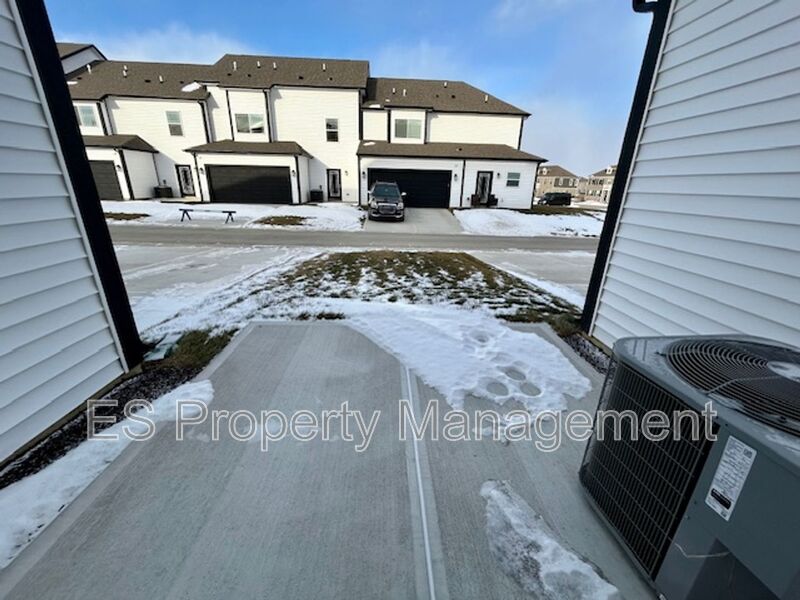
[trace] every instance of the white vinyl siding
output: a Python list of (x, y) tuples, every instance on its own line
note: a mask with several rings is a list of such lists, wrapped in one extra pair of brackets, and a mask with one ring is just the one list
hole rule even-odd
[(35, 74), (7, 0), (0, 0), (0, 84), (0, 262), (0, 436), (0, 462), (8, 457), (123, 373), (124, 367), (104, 302), (100, 283), (96, 275), (74, 201), (56, 145), (56, 137), (47, 117)]
[[(114, 132), (118, 134), (137, 134), (160, 152), (155, 155), (158, 181), (166, 181), (177, 197), (181, 194), (175, 165), (191, 165), (195, 183), (195, 189), (199, 189), (192, 155), (184, 151), (187, 148), (207, 143), (201, 104), (196, 101), (149, 99), (113, 97), (106, 99)], [(180, 112), (183, 136), (174, 136), (170, 134), (167, 124), (166, 112)]]
[(96, 103), (90, 102), (77, 102), (73, 103), (78, 121), (80, 130), (82, 135), (104, 135), (101, 118), (98, 112), (98, 107)]
[(375, 141), (387, 141), (387, 135), (388, 127), (387, 123), (388, 115), (387, 111), (379, 110), (365, 110), (362, 112), (363, 128), (363, 139)]
[[(271, 106), (274, 126), (273, 141), (295, 141), (313, 157), (309, 162), (309, 184), (311, 189), (327, 191), (327, 169), (340, 169), (342, 177), (342, 201), (358, 202), (358, 166), (356, 154), (359, 142), (360, 95), (358, 90), (275, 87), (270, 90)], [(338, 143), (328, 142), (325, 125), (327, 119), (338, 119)]]
[(517, 149), (523, 117), (517, 116), (466, 114), (437, 112), (428, 114), (428, 141), (436, 142), (503, 144)]
[[(467, 160), (464, 178), (464, 194), (461, 206), (470, 207), (470, 198), (476, 192), (477, 175), (479, 171), (489, 171), (493, 173), (492, 189), (491, 193), (498, 198), (498, 208), (529, 209), (532, 204), (534, 180), (538, 165), (534, 162), (510, 161), (489, 161)], [(507, 186), (509, 172), (519, 175), (518, 186)]]
[(70, 74), (82, 68), (86, 65), (102, 59), (102, 57), (98, 51), (91, 47), (80, 51), (62, 60), (62, 67), (65, 74)]
[[(391, 143), (398, 143), (420, 144), (425, 142), (426, 138), (426, 113), (424, 110), (392, 109), (390, 113), (391, 117)], [(414, 122), (414, 133), (419, 133), (416, 135), (408, 135), (408, 122)], [(398, 121), (402, 123), (398, 131)], [(416, 124), (418, 122), (418, 130)]]
[(154, 157), (152, 153), (129, 150), (123, 150), (123, 152), (132, 188), (133, 196), (137, 199), (143, 199), (152, 198), (154, 193), (153, 188), (158, 185), (158, 180), (155, 169)]
[[(264, 90), (245, 90), (231, 89), (226, 93), (230, 103), (230, 113), (234, 128), (233, 139), (238, 141), (255, 142), (269, 142), (266, 119), (267, 111), (266, 97)], [(240, 125), (246, 119), (250, 130), (241, 131)], [(260, 132), (255, 126), (260, 118)], [(225, 119), (230, 118), (225, 113)], [(244, 119), (239, 116), (244, 115)]]
[(737, 0), (708, 7), (708, 3), (676, 0), (633, 165), (591, 332), (608, 346), (621, 336), (637, 335), (746, 333), (800, 346), (800, 87), (800, 3), (793, 0)]

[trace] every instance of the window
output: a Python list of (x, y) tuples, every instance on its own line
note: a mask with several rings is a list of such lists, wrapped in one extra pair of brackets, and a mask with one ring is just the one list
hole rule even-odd
[(236, 114), (235, 116), (237, 133), (264, 133), (264, 116), (261, 114)]
[(97, 127), (97, 120), (95, 114), (94, 107), (86, 105), (75, 106), (76, 116), (81, 127)]
[(329, 118), (325, 120), (326, 136), (327, 142), (339, 142), (339, 130), (338, 119), (334, 118)]
[(422, 134), (422, 122), (418, 119), (396, 119), (395, 122), (395, 133), (394, 131), (395, 138), (410, 139), (420, 139)]
[(507, 187), (519, 187), (520, 183), (520, 179), (521, 175), (517, 172), (509, 172), (507, 176), (506, 183)]
[(172, 136), (183, 136), (183, 132), (181, 120), (181, 116), (179, 111), (166, 111), (166, 116), (170, 134)]

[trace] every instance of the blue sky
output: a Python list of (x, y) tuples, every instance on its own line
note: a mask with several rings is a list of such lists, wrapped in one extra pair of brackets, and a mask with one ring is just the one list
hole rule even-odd
[(523, 149), (543, 156), (583, 176), (616, 161), (649, 28), (650, 16), (633, 13), (630, 0), (504, 0), (421, 2), (291, 0), (282, 2), (182, 0), (162, 1), (46, 0), (57, 40), (94, 42), (109, 58), (190, 62), (213, 62), (226, 52), (370, 59), (372, 75), (465, 80), (532, 113), (525, 127)]

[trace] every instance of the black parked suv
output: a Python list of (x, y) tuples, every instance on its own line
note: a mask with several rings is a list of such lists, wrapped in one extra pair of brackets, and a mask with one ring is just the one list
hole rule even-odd
[(400, 221), (404, 221), (404, 198), (406, 194), (401, 192), (397, 184), (393, 182), (386, 182), (376, 181), (368, 191), (368, 216), (370, 220), (379, 219), (390, 219)]
[(538, 203), (539, 205), (562, 206), (571, 206), (572, 195), (568, 193), (548, 192), (541, 197)]

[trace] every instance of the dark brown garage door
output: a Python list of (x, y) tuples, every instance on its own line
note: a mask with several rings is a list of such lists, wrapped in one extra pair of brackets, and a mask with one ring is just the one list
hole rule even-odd
[(123, 198), (118, 179), (115, 166), (113, 161), (89, 161), (98, 194), (101, 200), (122, 200)]
[(288, 204), (292, 202), (290, 171), (288, 167), (236, 166), (229, 166), (207, 166), (211, 195), (211, 201), (225, 203), (275, 203)]
[(406, 193), (405, 204), (410, 207), (445, 208), (449, 207), (451, 171), (408, 170), (394, 169), (368, 169), (368, 180), (370, 188), (375, 181), (396, 182), (401, 191)]

